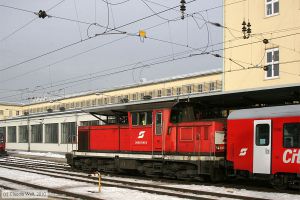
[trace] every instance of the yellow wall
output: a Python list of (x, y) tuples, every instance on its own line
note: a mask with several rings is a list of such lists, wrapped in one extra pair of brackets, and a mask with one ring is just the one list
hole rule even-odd
[[(124, 98), (127, 94), (129, 101), (142, 100), (141, 93), (148, 96), (152, 91), (152, 98), (160, 98), (157, 91), (161, 90), (162, 94), (161, 97), (167, 96), (167, 88), (172, 90), (171, 96), (177, 96), (176, 89), (181, 87), (181, 94), (187, 94), (186, 86), (191, 86), (191, 93), (197, 93), (199, 84), (203, 85), (203, 92), (214, 92), (222, 90), (222, 73), (218, 71), (210, 73), (204, 74), (192, 75), (185, 77), (170, 79), (163, 80), (155, 82), (143, 83), (138, 84), (130, 86), (111, 89), (85, 95), (59, 99), (59, 100), (50, 101), (35, 103), (28, 104), (23, 107), (22, 114), (26, 112), (33, 113), (39, 113), (46, 112), (49, 108), (56, 112), (60, 107), (64, 107), (66, 110), (78, 108), (77, 109), (88, 107), (98, 106), (106, 104), (120, 103), (118, 98)], [(213, 90), (208, 86), (212, 83), (216, 84)], [(137, 98), (134, 100), (132, 95), (135, 94)]]
[[(279, 14), (269, 17), (265, 16), (265, 0), (246, 0), (246, 1), (224, 7), (224, 27), (224, 39), (225, 43), (224, 60), (224, 91), (238, 90), (294, 84), (300, 84), (300, 0), (279, 0)], [(271, 48), (279, 48), (279, 77), (272, 79), (265, 79), (265, 72), (262, 68), (266, 63), (266, 59), (265, 50)], [(248, 39), (241, 38), (243, 34), (241, 33), (243, 19), (250, 22), (252, 26), (252, 36)], [(237, 0), (224, 0), (224, 4), (229, 4)], [(261, 40), (268, 39), (270, 43), (265, 45)], [(238, 64), (242, 65), (243, 67), (239, 66)]]
[(7, 119), (7, 118), (19, 115), (23, 114), (22, 113), (22, 106), (14, 105), (12, 105), (0, 104), (0, 120)]

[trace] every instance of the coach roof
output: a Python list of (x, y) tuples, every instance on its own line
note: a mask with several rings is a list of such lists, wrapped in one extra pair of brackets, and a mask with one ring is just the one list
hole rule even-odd
[(300, 104), (296, 104), (298, 105), (291, 105), (279, 106), (269, 107), (257, 108), (247, 109), (237, 110), (230, 113), (228, 117), (229, 121), (231, 119), (241, 119), (260, 118), (270, 118), (279, 117), (296, 116), (300, 116)]

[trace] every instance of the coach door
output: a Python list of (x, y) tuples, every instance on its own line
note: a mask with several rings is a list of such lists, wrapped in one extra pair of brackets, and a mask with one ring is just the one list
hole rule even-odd
[(162, 151), (162, 142), (163, 124), (163, 115), (162, 111), (155, 111), (154, 114), (154, 132), (153, 136), (154, 140), (154, 150), (158, 151), (156, 150)]
[(255, 120), (254, 123), (254, 139), (253, 166), (253, 173), (268, 174), (272, 173), (271, 172), (271, 136), (271, 131), (272, 129), (271, 124), (271, 120)]

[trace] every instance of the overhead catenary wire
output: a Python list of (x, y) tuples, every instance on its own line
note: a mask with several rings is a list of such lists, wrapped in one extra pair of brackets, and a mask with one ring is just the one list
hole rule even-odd
[[(20, 27), (13, 31), (7, 35), (0, 39), (0, 42), (2, 42), (6, 40), (17, 33), (18, 32), (20, 31), (32, 23), (36, 20), (40, 18), (36, 17), (32, 19)], [(66, 0), (62, 0), (56, 4), (48, 9), (47, 8), (47, 12), (55, 8), (59, 5), (65, 1)], [(6, 6), (1, 6), (4, 7)]]
[[(78, 22), (75, 20), (65, 18), (61, 18), (60, 16), (60, 19), (69, 20), (69, 21)], [(220, 8), (220, 6), (216, 6), (218, 7), (215, 7), (207, 9), (205, 10), (210, 10), (218, 8)], [(41, 56), (36, 57), (33, 59), (31, 59), (26, 62), (30, 62), (30, 61), (41, 57), (45, 55), (43, 55)], [(235, 4), (243, 1), (236, 1), (238, 2), (234, 2), (227, 5), (230, 5)], [(78, 21), (80, 23), (89, 24), (91, 23), (86, 22)], [(19, 64), (11, 66), (13, 67), (17, 66), (21, 64), (24, 64), (24, 62), (22, 62)], [(62, 1), (58, 4), (56, 5), (58, 5), (64, 1)], [(173, 9), (168, 7), (167, 7), (169, 9)], [(96, 24), (94, 25), (98, 25), (100, 24)], [(99, 25), (102, 27), (105, 27), (103, 26)], [(49, 54), (44, 54), (47, 55)], [(91, 36), (90, 38), (92, 38)]]
[[(35, 57), (28, 59), (12, 65), (5, 67), (0, 69), (0, 72), (3, 71), (13, 68), (40, 58), (45, 56), (62, 50), (73, 46), (91, 39), (101, 35), (102, 34), (97, 34), (97, 35), (69, 44), (59, 48), (45, 53)], [(152, 17), (156, 15), (157, 14), (153, 14), (146, 16), (130, 22), (119, 26), (115, 28), (110, 29), (107, 31), (105, 33), (119, 29), (130, 25), (144, 20)], [(160, 14), (168, 11), (174, 8), (178, 7), (179, 6), (174, 6), (174, 7), (166, 9), (157, 13), (158, 14)], [(186, 3), (187, 4), (191, 3), (198, 0), (192, 0)], [(76, 20), (72, 20), (75, 21), (76, 23)], [(16, 9), (15, 7), (14, 9)], [(31, 10), (30, 12), (32, 12)]]
[[(81, 79), (72, 81), (65, 83), (53, 85), (53, 87), (61, 86), (71, 84), (73, 83), (76, 84), (83, 81), (87, 80), (91, 80), (91, 78), (93, 78), (93, 79), (105, 76), (108, 76), (125, 72), (140, 68), (152, 66), (176, 60), (179, 60), (196, 56), (211, 54), (214, 52), (219, 51), (226, 49), (234, 48), (251, 44), (252, 43), (246, 43), (248, 44), (243, 44), (226, 48), (216, 50), (216, 49), (212, 51), (200, 54), (191, 54), (184, 56), (178, 57), (178, 58), (155, 62), (150, 64), (146, 64), (142, 66), (139, 66), (127, 69), (120, 70), (116, 72), (112, 72), (104, 74), (102, 74), (92, 77), (86, 78)], [(255, 68), (263, 68), (258, 66), (254, 66), (252, 67), (251, 67), (236, 69), (225, 71), (222, 73), (239, 71), (243, 70), (247, 70)], [(281, 62), (281, 64), (288, 64), (294, 62), (299, 62), (300, 60), (297, 60), (295, 61)], [(288, 37), (295, 34), (290, 34), (288, 35), (282, 36), (275, 38), (271, 38), (273, 39), (277, 39), (285, 37)], [(1, 97), (0, 99), (18, 96), (19, 94), (15, 95), (13, 95), (5, 97)], [(35, 89), (30, 92), (35, 92), (40, 90), (42, 89)], [(43, 87), (43, 89), (47, 89), (49, 87)], [(70, 87), (64, 87), (64, 89), (68, 88)], [(300, 34), (300, 33), (296, 33), (299, 34)]]

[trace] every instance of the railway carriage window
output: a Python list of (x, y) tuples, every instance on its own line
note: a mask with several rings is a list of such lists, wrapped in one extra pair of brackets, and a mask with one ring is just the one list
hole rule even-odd
[(22, 126), (19, 126), (19, 143), (27, 143), (28, 141), (28, 126), (26, 125)]
[(8, 127), (8, 137), (7, 142), (10, 143), (16, 143), (17, 142), (16, 135), (16, 126), (10, 126), (12, 127)]
[(53, 123), (51, 124), (45, 124), (45, 143), (58, 143), (58, 123)]
[(299, 148), (300, 146), (300, 123), (285, 123), (283, 127), (283, 136), (284, 134), (283, 141), (283, 147), (288, 148)]
[(256, 126), (256, 145), (259, 146), (268, 146), (269, 144), (269, 138), (270, 128), (269, 124), (259, 124), (257, 125)]
[(0, 143), (6, 142), (5, 141), (6, 131), (6, 127), (0, 127)]

